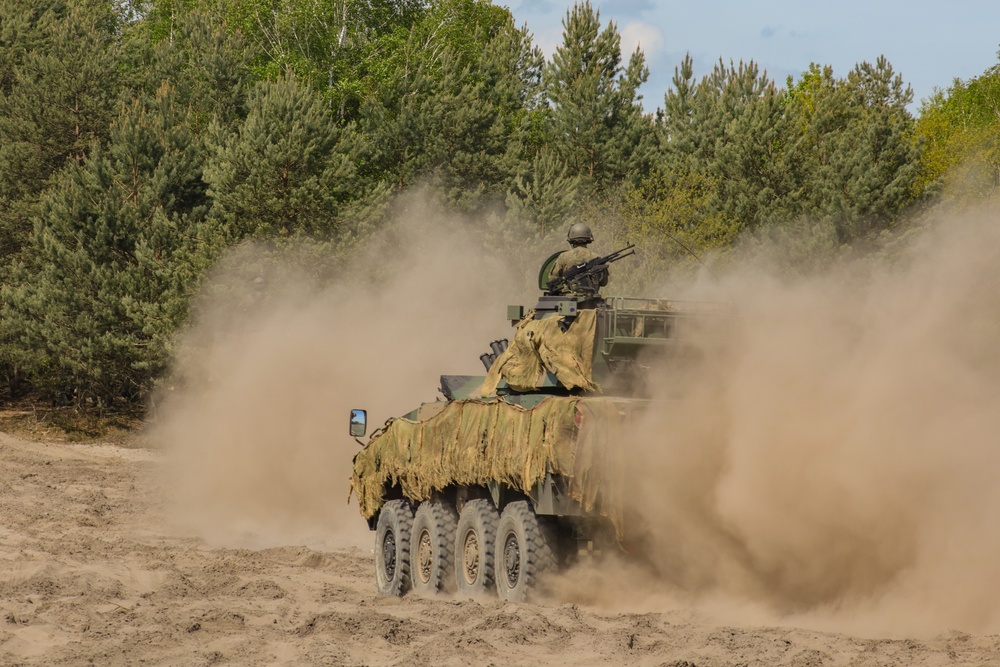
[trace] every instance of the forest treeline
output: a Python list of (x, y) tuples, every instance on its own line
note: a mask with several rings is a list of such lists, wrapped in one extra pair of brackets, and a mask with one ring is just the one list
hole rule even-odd
[(100, 410), (141, 408), (168, 367), (175, 335), (187, 316), (200, 280), (229, 247), (248, 242), (312, 244), (318, 263), (356, 246), (387, 221), (394, 196), (418, 184), (429, 189), (439, 207), (521, 239), (542, 239), (580, 219), (601, 228), (607, 246), (629, 238), (645, 247), (642, 270), (652, 272), (686, 247), (722, 253), (746, 236), (800, 228), (804, 257), (877, 244), (915, 213), (945, 199), (961, 204), (991, 196), (1000, 176), (1000, 65), (938, 93), (911, 115), (912, 90), (886, 59), (860, 63), (842, 76), (819, 63), (787, 82), (774, 82), (752, 62), (716, 63), (710, 74), (695, 78), (690, 57), (683, 62), (654, 114), (646, 112), (638, 91), (649, 75), (642, 52), (623, 53), (618, 29), (585, 0), (566, 11), (562, 44), (547, 59), (506, 9), (485, 0), (84, 0), (0, 0), (0, 365), (8, 400), (25, 396)]

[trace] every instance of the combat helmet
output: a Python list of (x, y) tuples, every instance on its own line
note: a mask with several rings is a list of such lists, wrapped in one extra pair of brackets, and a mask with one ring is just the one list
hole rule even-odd
[(593, 236), (589, 226), (581, 222), (577, 222), (570, 226), (567, 235), (567, 241), (573, 244), (587, 244), (593, 242)]

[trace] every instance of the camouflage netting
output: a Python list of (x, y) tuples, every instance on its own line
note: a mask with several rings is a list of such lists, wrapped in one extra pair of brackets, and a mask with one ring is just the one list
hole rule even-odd
[[(351, 485), (363, 515), (371, 519), (383, 505), (386, 485), (400, 484), (404, 496), (416, 501), (428, 500), (433, 492), (454, 485), (484, 486), (492, 480), (529, 494), (548, 471), (569, 478), (569, 494), (588, 512), (596, 512), (610, 518), (621, 538), (622, 519), (621, 488), (620, 426), (622, 422), (622, 404), (610, 398), (549, 397), (532, 410), (500, 401), (463, 400), (450, 402), (440, 413), (423, 421), (393, 420), (356, 455)], [(579, 428), (576, 415), (581, 412)]]
[(501, 380), (505, 380), (514, 391), (529, 391), (542, 385), (546, 371), (552, 373), (564, 387), (571, 389), (580, 388), (586, 391), (595, 391), (599, 388), (594, 381), (592, 368), (596, 330), (596, 310), (581, 310), (563, 332), (565, 317), (558, 316), (535, 320), (532, 311), (519, 323), (512, 344), (494, 361), (481, 390), (481, 397), (493, 397)]

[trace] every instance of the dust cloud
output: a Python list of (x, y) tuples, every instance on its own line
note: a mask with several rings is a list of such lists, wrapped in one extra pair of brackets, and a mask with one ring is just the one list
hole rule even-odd
[(173, 381), (162, 393), (155, 432), (171, 454), (179, 520), (217, 545), (256, 546), (296, 543), (370, 545), (370, 533), (354, 502), (347, 504), (351, 461), (359, 446), (347, 433), (350, 408), (368, 409), (369, 432), (387, 420), (437, 398), (438, 375), (482, 373), (479, 357), (490, 341), (508, 334), (504, 301), (514, 297), (503, 287), (527, 282), (489, 252), (472, 225), (435, 214), (433, 206), (415, 196), (401, 203), (397, 223), (377, 234), (335, 269), (333, 280), (321, 281), (304, 272), (317, 250), (240, 247), (224, 260), (210, 279), (179, 348)]
[[(889, 254), (845, 261), (793, 279), (775, 274), (768, 261), (747, 261), (682, 296), (731, 303), (735, 312), (723, 334), (702, 337), (703, 361), (683, 374), (664, 372), (655, 379), (665, 401), (655, 402), (627, 446), (633, 469), (628, 481), (636, 512), (647, 531), (646, 560), (612, 558), (598, 568), (572, 570), (557, 599), (636, 609), (670, 606), (707, 611), (733, 623), (790, 622), (861, 633), (1000, 631), (1000, 443), (1000, 226), (995, 212), (937, 222)], [(400, 221), (361, 249), (330, 285), (301, 272), (296, 255), (243, 247), (222, 264), (180, 348), (176, 378), (160, 400), (158, 433), (176, 457), (176, 487), (183, 517), (211, 541), (250, 546), (313, 540), (333, 544), (370, 544), (370, 535), (355, 506), (346, 503), (350, 464), (356, 445), (346, 434), (349, 408), (367, 408), (372, 427), (435, 397), (438, 374), (482, 373), (478, 358), (492, 339), (509, 335), (502, 306), (530, 301), (535, 275), (487, 250), (471, 229), (413, 204)]]
[(676, 603), (724, 609), (733, 621), (811, 623), (823, 628), (867, 632), (999, 631), (1000, 622), (1000, 402), (1000, 224), (995, 212), (935, 223), (903, 247), (874, 259), (847, 261), (807, 277), (782, 280), (754, 261), (697, 290), (700, 296), (733, 303), (735, 315), (723, 334), (702, 338), (703, 361), (683, 377), (658, 376), (662, 396), (677, 396), (677, 383), (685, 384), (679, 400), (654, 404), (631, 440), (634, 468), (629, 480), (636, 511), (648, 531), (649, 568), (638, 573), (633, 566), (595, 586), (620, 602), (623, 583), (629, 595), (648, 598), (650, 586)]

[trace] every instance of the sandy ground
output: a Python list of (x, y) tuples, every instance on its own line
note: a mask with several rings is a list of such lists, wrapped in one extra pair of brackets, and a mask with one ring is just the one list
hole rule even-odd
[(33, 443), (0, 433), (0, 560), (0, 663), (6, 665), (580, 665), (754, 666), (1000, 665), (1000, 636), (976, 636), (954, 631), (923, 638), (864, 638), (791, 627), (735, 627), (713, 620), (706, 612), (680, 608), (654, 612), (566, 603), (555, 599), (532, 605), (449, 599), (381, 599), (374, 594), (371, 550), (335, 543), (250, 549), (219, 548), (206, 543), (169, 521), (160, 467), (165, 463), (157, 452), (109, 446)]

